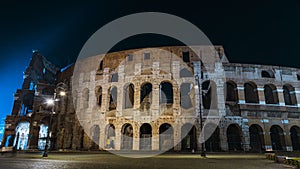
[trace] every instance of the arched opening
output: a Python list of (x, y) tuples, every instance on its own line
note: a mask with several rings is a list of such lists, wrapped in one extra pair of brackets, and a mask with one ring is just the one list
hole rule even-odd
[(173, 138), (174, 138), (173, 134), (174, 130), (173, 132), (173, 127), (169, 124), (167, 123), (165, 123), (161, 125), (159, 129), (159, 146), (160, 150), (168, 150), (173, 149), (174, 145), (174, 141)]
[(287, 105), (297, 105), (296, 94), (295, 96), (295, 91), (294, 87), (288, 84), (287, 84), (283, 86), (283, 91), (285, 103)]
[(275, 78), (274, 74), (272, 70), (264, 70), (262, 71), (261, 72), (261, 76), (264, 78)]
[(17, 150), (26, 150), (28, 146), (28, 139), (30, 127), (30, 123), (28, 122), (19, 122), (15, 130), (16, 134), (16, 135), (14, 143), (14, 147), (15, 146)]
[(13, 146), (13, 136), (12, 135), (8, 135), (6, 138), (4, 146), (6, 147), (10, 147)]
[(83, 103), (82, 101), (83, 107), (83, 109), (87, 109), (89, 105), (88, 106), (89, 102), (89, 90), (90, 89), (86, 88), (84, 89), (83, 90), (82, 95)]
[(236, 83), (235, 83), (232, 81), (227, 81), (226, 84), (226, 101), (234, 102), (238, 102), (238, 98), (237, 87)]
[[(39, 132), (38, 147), (39, 150), (44, 150), (46, 145), (47, 136), (48, 132), (48, 125), (42, 124), (40, 126)], [(48, 150), (50, 147), (51, 146), (48, 146)]]
[(250, 141), (250, 150), (255, 152), (259, 152), (265, 149), (264, 139), (264, 135), (263, 130), (259, 125), (255, 124), (254, 124), (249, 127)]
[(192, 150), (196, 150), (197, 148), (197, 141), (196, 130), (195, 126), (189, 123), (185, 124), (181, 127), (181, 150), (188, 150), (188, 151)]
[(191, 97), (191, 93), (193, 88), (193, 85), (190, 83), (182, 83), (180, 87), (180, 104), (182, 108), (187, 109), (192, 108), (193, 106)]
[[(23, 100), (22, 109), (20, 113), (20, 115), (24, 115), (24, 116), (28, 114), (28, 113), (32, 113), (33, 104), (34, 98), (34, 93), (27, 93), (23, 96)], [(53, 94), (53, 91), (52, 92)]]
[(109, 149), (114, 149), (115, 147), (114, 143), (115, 137), (115, 126), (112, 124), (108, 124), (106, 127), (106, 145), (105, 147)]
[(275, 150), (285, 150), (285, 145), (286, 147), (284, 135), (283, 131), (281, 127), (277, 125), (273, 125), (270, 130), (270, 133), (272, 145), (272, 149)]
[(150, 83), (145, 83), (141, 86), (140, 93), (140, 106), (142, 110), (149, 110), (151, 105), (152, 99), (152, 84)]
[(98, 150), (99, 148), (100, 131), (100, 127), (98, 125), (94, 125), (92, 128), (92, 142), (91, 149), (94, 150)]
[(219, 127), (215, 124), (211, 123), (209, 123), (204, 126), (204, 132), (203, 134), (206, 141), (205, 142), (205, 147), (206, 151), (211, 152), (217, 152), (221, 150), (220, 145), (220, 131)]
[(152, 128), (150, 124), (146, 123), (144, 123), (140, 128), (140, 136), (139, 149), (142, 150), (151, 150), (152, 148)]
[(249, 82), (244, 84), (245, 101), (247, 103), (259, 103), (258, 92), (257, 93), (257, 88), (256, 84), (252, 82)]
[(130, 84), (124, 86), (123, 93), (123, 108), (125, 109), (129, 108), (133, 108), (134, 104), (134, 86), (131, 82)]
[(216, 84), (212, 81), (206, 81), (202, 83), (202, 100), (204, 109), (217, 109), (217, 105), (218, 105), (217, 101), (217, 97)]
[(99, 66), (99, 70), (102, 71), (103, 71), (103, 60), (101, 60)]
[(230, 151), (237, 151), (242, 150), (242, 133), (240, 127), (236, 124), (231, 124), (227, 129), (227, 133), (228, 149)]
[(293, 150), (300, 150), (300, 127), (296, 126), (292, 126), (290, 130), (290, 134), (292, 143)]
[(171, 83), (167, 82), (161, 82), (160, 87), (160, 104), (173, 104), (173, 87)]
[(133, 146), (133, 128), (131, 124), (124, 124), (122, 128), (121, 135), (122, 133), (121, 149), (132, 150)]
[(118, 73), (113, 73), (111, 77), (111, 82), (118, 82)]
[(265, 85), (264, 88), (264, 92), (265, 100), (266, 104), (278, 104), (279, 102), (278, 97), (277, 90), (275, 86), (271, 84), (267, 84), (269, 85)]
[(193, 77), (193, 76), (192, 72), (185, 68), (183, 68), (182, 70), (181, 68), (179, 75), (180, 73), (180, 78), (189, 77)]
[(102, 104), (102, 87), (101, 86), (97, 86), (96, 89), (96, 96), (97, 104), (100, 108)]
[(108, 94), (109, 92), (109, 99), (108, 110), (116, 110), (117, 104), (117, 87), (113, 86), (115, 87), (110, 88)]

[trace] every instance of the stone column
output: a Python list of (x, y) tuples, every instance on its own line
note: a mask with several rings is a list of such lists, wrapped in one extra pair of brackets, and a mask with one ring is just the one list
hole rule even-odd
[(224, 122), (221, 121), (220, 124), (220, 146), (222, 151), (228, 151), (228, 147), (227, 134), (227, 126), (225, 126)]
[(156, 126), (159, 124), (154, 124), (156, 125), (151, 125), (153, 126), (152, 133), (152, 150), (159, 150), (159, 126)]
[(122, 135), (120, 131), (121, 131), (121, 127), (122, 126), (118, 125), (116, 126), (115, 127), (115, 134), (114, 145), (116, 150), (120, 150), (121, 148), (121, 139)]
[(174, 150), (176, 151), (180, 151), (181, 149), (181, 125), (177, 123), (175, 123), (174, 126)]
[(290, 127), (286, 126), (288, 124), (283, 124), (284, 135), (286, 147), (286, 151), (293, 151), (292, 142), (290, 133), (289, 128)]
[(264, 87), (262, 86), (257, 86), (257, 90), (258, 94), (259, 104), (263, 104), (262, 105), (266, 104), (264, 92)]
[(283, 89), (278, 89), (277, 87), (277, 91), (279, 103), (280, 106), (285, 106), (285, 102), (284, 98)]
[(140, 139), (139, 126), (138, 125), (134, 125), (133, 128), (133, 150), (139, 150), (139, 143)]
[(271, 127), (266, 127), (265, 132), (264, 130), (264, 134), (265, 146), (266, 150), (272, 150), (272, 145), (271, 138), (270, 133), (271, 135), (270, 128)]
[(239, 101), (239, 104), (245, 104), (245, 99), (244, 86), (240, 84), (238, 84), (237, 89)]
[(295, 91), (297, 103), (297, 106), (300, 107), (300, 88), (296, 88), (295, 86)]
[(242, 139), (243, 145), (243, 147), (241, 147), (245, 150), (243, 151), (249, 151), (250, 149), (250, 137), (249, 130), (249, 126), (245, 124), (242, 124), (241, 128), (242, 126), (243, 141)]

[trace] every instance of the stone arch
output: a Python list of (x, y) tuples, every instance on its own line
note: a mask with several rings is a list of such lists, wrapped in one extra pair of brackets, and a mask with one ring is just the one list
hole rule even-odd
[(209, 123), (204, 126), (204, 133), (203, 133), (205, 141), (205, 147), (206, 151), (215, 152), (221, 151), (220, 144), (220, 129), (218, 125), (213, 123)]
[(237, 124), (230, 124), (227, 129), (227, 133), (228, 149), (230, 151), (237, 151), (242, 150), (242, 132), (240, 126)]
[(109, 88), (108, 91), (108, 108), (109, 112), (111, 110), (116, 110), (117, 106), (117, 100), (118, 94), (117, 87), (115, 86), (113, 86)]
[(264, 86), (264, 92), (265, 100), (266, 104), (278, 104), (279, 102), (277, 91), (277, 89), (275, 85), (271, 84), (268, 84)]
[(115, 147), (115, 142), (114, 144), (115, 138), (115, 126), (112, 124), (108, 124), (105, 129), (106, 140), (104, 141), (106, 141), (105, 146), (105, 148), (109, 148), (114, 149)]
[(249, 127), (250, 143), (250, 150), (252, 151), (259, 152), (266, 149), (265, 148), (264, 134), (263, 130), (261, 126), (257, 124), (253, 124)]
[(259, 99), (258, 95), (257, 86), (254, 82), (248, 82), (244, 84), (245, 101), (247, 103), (259, 103)]
[(295, 89), (292, 85), (288, 84), (285, 84), (283, 87), (283, 91), (285, 103), (287, 105), (297, 105), (297, 101), (295, 93)]
[(285, 150), (285, 145), (286, 147), (284, 133), (282, 128), (280, 126), (276, 125), (272, 125), (270, 129), (270, 134), (271, 138), (272, 148), (274, 150)]
[(134, 104), (134, 85), (131, 83), (124, 85), (123, 92), (123, 109), (132, 108), (133, 108)]
[(102, 104), (102, 86), (97, 86), (95, 92), (97, 104), (100, 108)]
[(141, 109), (146, 110), (150, 109), (150, 108), (152, 101), (152, 84), (148, 82), (146, 82), (142, 84), (140, 88), (140, 105)]
[(227, 81), (226, 84), (226, 101), (234, 102), (238, 102), (238, 97), (237, 84), (233, 81), (229, 80), (231, 81)]
[(89, 89), (88, 88), (84, 88), (82, 92), (82, 101), (83, 109), (87, 109), (89, 106)]
[(193, 76), (192, 72), (187, 69), (188, 68), (184, 68), (182, 69), (181, 69), (179, 73), (180, 77), (180, 78), (189, 77), (193, 77)]
[(160, 104), (173, 104), (173, 87), (172, 83), (171, 83), (167, 81), (164, 81), (160, 83)]
[(193, 105), (191, 97), (191, 92), (193, 92), (193, 85), (190, 83), (182, 83), (180, 87), (180, 104), (181, 108), (188, 109), (193, 107)]
[(111, 76), (111, 82), (118, 82), (118, 73), (116, 72), (117, 73), (113, 73)]
[(164, 124), (160, 125), (159, 130), (159, 149), (162, 150), (168, 150), (173, 149), (174, 145), (174, 130), (172, 126), (168, 123), (162, 123)]
[(23, 98), (22, 99), (22, 109), (20, 113), (22, 115), (26, 115), (27, 113), (31, 113), (32, 111), (34, 99), (34, 93), (31, 92), (29, 93), (24, 94)]
[(133, 146), (133, 126), (131, 124), (127, 123), (123, 125), (121, 131), (121, 149), (132, 150)]
[(13, 146), (13, 138), (14, 140), (13, 135), (7, 135), (5, 139), (4, 138), (5, 142), (4, 141), (5, 144), (4, 145), (5, 147), (9, 147)]
[(149, 123), (145, 123), (141, 125), (140, 130), (140, 135), (139, 150), (151, 150), (152, 148), (152, 128), (150, 124)]
[(295, 125), (291, 127), (290, 130), (290, 135), (292, 144), (293, 150), (300, 150), (300, 128), (299, 126), (295, 126)]
[[(43, 123), (42, 123), (39, 128), (39, 132), (38, 145), (38, 149), (40, 150), (44, 150), (46, 145), (47, 136), (48, 136), (49, 129), (48, 125), (47, 125)], [(48, 146), (48, 150), (50, 147), (51, 146)]]
[(21, 121), (21, 123), (20, 121), (15, 129), (16, 137), (15, 135), (14, 146), (15, 146), (17, 150), (26, 150), (28, 146), (28, 142), (30, 127), (30, 123), (27, 121)]
[(262, 70), (261, 73), (261, 77), (264, 78), (275, 78), (274, 72), (271, 70)]
[(214, 81), (209, 80), (202, 83), (202, 101), (204, 109), (215, 109), (219, 108), (217, 107), (218, 103), (217, 98), (217, 90), (216, 85)]
[(197, 134), (196, 127), (190, 123), (185, 123), (181, 128), (181, 150), (189, 150), (187, 151), (193, 150), (197, 150)]
[(94, 150), (98, 150), (99, 148), (100, 131), (100, 129), (99, 125), (94, 125), (91, 129), (92, 142), (91, 149)]

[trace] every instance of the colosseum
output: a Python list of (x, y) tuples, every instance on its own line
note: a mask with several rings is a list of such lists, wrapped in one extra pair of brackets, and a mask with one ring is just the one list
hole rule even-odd
[[(36, 50), (33, 54), (32, 59), (24, 74), (24, 80), (22, 88), (17, 90), (14, 97), (14, 104), (11, 115), (7, 116), (5, 132), (3, 139), (4, 147), (14, 147), (18, 150), (37, 149), (44, 150), (48, 141), (50, 150), (109, 150), (162, 151), (166, 150), (177, 151), (199, 151), (204, 150), (208, 152), (229, 151), (249, 151), (253, 152), (278, 151), (291, 151), (300, 150), (300, 116), (298, 100), (300, 100), (300, 69), (288, 67), (233, 63), (229, 63), (222, 46), (175, 46), (171, 47), (146, 48), (121, 51), (80, 59), (76, 63), (60, 69), (51, 63)], [(51, 105), (45, 99), (54, 99)]]

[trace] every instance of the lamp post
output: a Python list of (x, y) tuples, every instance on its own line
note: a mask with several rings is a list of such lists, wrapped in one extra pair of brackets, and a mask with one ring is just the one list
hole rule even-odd
[[(199, 74), (197, 74), (195, 75), (195, 79), (197, 82), (197, 86), (199, 94), (199, 111), (200, 129), (203, 130), (204, 130), (203, 127), (203, 122), (202, 111), (202, 107), (201, 103), (202, 99), (202, 92), (200, 86), (200, 79)], [(204, 143), (205, 145), (205, 141), (201, 143), (201, 155), (202, 157), (206, 157), (205, 147)]]
[[(46, 102), (46, 104), (52, 106), (50, 114), (50, 118), (49, 122), (47, 135), (46, 140), (46, 142), (44, 150), (42, 157), (48, 157), (48, 151), (50, 136), (52, 135), (51, 130), (52, 123), (53, 117), (53, 116), (55, 113), (54, 108), (55, 110), (55, 105), (56, 97), (57, 95), (55, 91), (52, 99), (48, 99)], [(65, 96), (66, 94), (66, 92), (64, 91), (60, 91), (59, 94), (61, 96)]]

